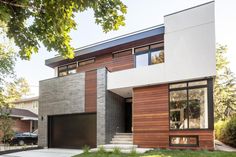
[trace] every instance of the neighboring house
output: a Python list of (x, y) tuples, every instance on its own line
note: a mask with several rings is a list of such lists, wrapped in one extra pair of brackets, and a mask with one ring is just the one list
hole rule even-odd
[(10, 116), (13, 117), (13, 118), (15, 122), (14, 129), (12, 129), (16, 132), (32, 132), (38, 129), (38, 97), (32, 97), (30, 98), (24, 98), (13, 102), (13, 108), (12, 108)]
[(38, 114), (38, 96), (35, 97), (25, 98), (23, 98), (21, 99), (14, 102), (13, 101), (14, 107), (14, 108), (23, 109), (29, 110), (30, 111), (36, 114)]
[(214, 149), (213, 88), (213, 79), (216, 74), (215, 41), (214, 1), (164, 16), (164, 24), (109, 40), (75, 50), (75, 58), (71, 60), (58, 57), (46, 60), (46, 65), (55, 69), (56, 77), (39, 82), (39, 146), (63, 148), (80, 148), (85, 145), (94, 146), (112, 143), (123, 143), (134, 144), (140, 147), (181, 149)]
[(38, 115), (28, 110), (23, 109), (19, 109), (13, 108), (12, 107), (10, 117), (12, 118), (14, 123), (13, 128), (14, 132), (18, 133), (23, 132), (31, 132), (35, 131), (38, 127)]

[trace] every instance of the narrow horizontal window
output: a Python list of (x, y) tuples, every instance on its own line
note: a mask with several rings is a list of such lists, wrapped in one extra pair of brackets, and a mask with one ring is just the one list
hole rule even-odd
[(199, 81), (189, 82), (188, 85), (189, 87), (194, 86), (196, 86), (207, 85), (207, 81), (205, 80), (201, 81)]
[(95, 59), (88, 59), (90, 60), (86, 60), (84, 61), (78, 62), (78, 66), (82, 66), (96, 62), (95, 61)]
[(118, 52), (113, 54), (113, 58), (118, 58), (130, 55), (132, 55), (132, 50), (128, 50), (126, 51)]
[(170, 146), (175, 146), (182, 147), (180, 146), (187, 147), (191, 147), (195, 146), (195, 147), (199, 145), (199, 141), (198, 136), (192, 135), (194, 136), (172, 136), (168, 137), (170, 138)]
[(135, 49), (135, 53), (146, 52), (150, 51), (149, 50), (149, 46), (144, 46), (146, 47), (137, 48)]
[(179, 83), (177, 84), (172, 84), (170, 85), (170, 89), (180, 88), (187, 87), (187, 83)]

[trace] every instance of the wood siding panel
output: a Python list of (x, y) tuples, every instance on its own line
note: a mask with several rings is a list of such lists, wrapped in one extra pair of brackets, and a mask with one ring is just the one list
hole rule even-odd
[[(177, 149), (192, 149), (194, 150), (203, 149), (214, 150), (214, 131), (212, 130), (169, 130), (169, 122), (168, 85), (159, 85), (157, 86), (135, 88), (133, 91), (133, 138), (134, 144), (136, 144), (140, 147), (164, 148)], [(169, 135), (174, 136), (188, 136), (197, 135), (199, 138), (199, 147), (183, 147), (169, 146)]]
[(169, 125), (168, 94), (168, 85), (160, 85), (156, 86), (138, 88), (135, 88), (133, 92), (133, 129), (134, 143), (141, 147), (163, 148), (167, 148), (169, 144)]
[(97, 104), (97, 71), (95, 70), (91, 71), (87, 71), (85, 74), (85, 112), (96, 112)]
[(115, 58), (113, 58), (111, 53), (109, 54), (108, 54), (96, 57), (96, 58), (94, 63), (81, 66), (80, 66), (77, 68), (77, 72), (81, 72), (88, 71), (103, 67), (107, 67), (108, 70), (112, 72), (121, 70), (130, 69), (134, 67), (134, 56), (131, 54), (126, 56)]

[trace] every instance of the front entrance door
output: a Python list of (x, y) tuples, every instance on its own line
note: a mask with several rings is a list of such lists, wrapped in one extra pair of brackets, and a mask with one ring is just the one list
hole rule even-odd
[(131, 133), (132, 131), (132, 102), (130, 101), (126, 101), (125, 106), (125, 132), (127, 133)]

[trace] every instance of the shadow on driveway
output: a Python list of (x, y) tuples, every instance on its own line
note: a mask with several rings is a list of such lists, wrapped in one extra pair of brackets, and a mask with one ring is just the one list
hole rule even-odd
[(70, 157), (75, 155), (80, 154), (84, 151), (76, 149), (75, 149), (40, 149), (36, 150), (33, 150), (25, 151), (14, 153), (2, 155), (0, 157)]

